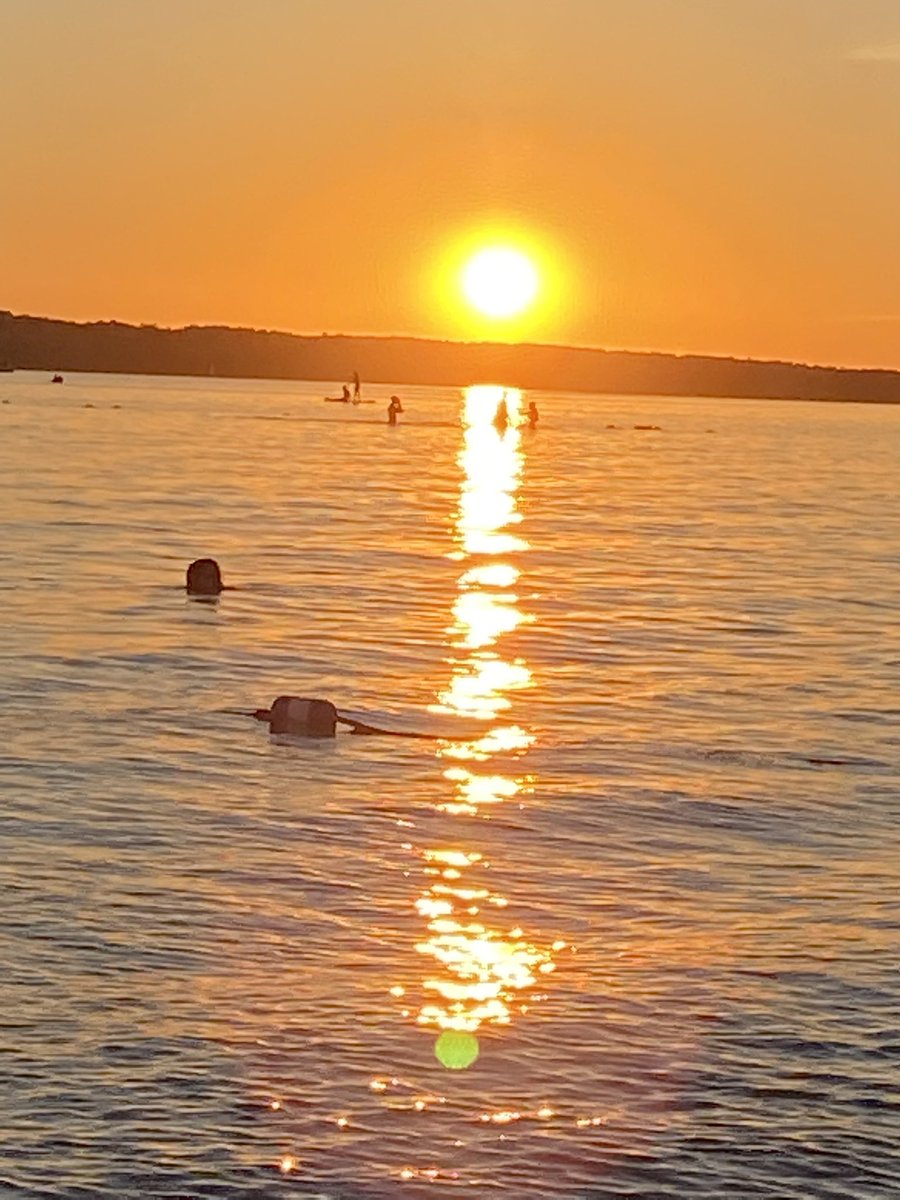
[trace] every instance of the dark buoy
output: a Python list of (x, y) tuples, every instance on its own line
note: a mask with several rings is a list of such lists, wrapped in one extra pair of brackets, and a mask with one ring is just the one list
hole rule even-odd
[(219, 595), (224, 589), (219, 565), (214, 559), (204, 558), (193, 561), (186, 570), (186, 589), (189, 594), (207, 596)]
[(270, 733), (312, 738), (335, 738), (337, 725), (348, 726), (352, 734), (415, 738), (435, 740), (473, 739), (483, 736), (484, 730), (480, 722), (468, 722), (463, 729), (452, 729), (446, 724), (437, 727), (426, 717), (424, 722), (414, 714), (368, 713), (340, 710), (327, 700), (286, 695), (278, 697), (269, 707), (252, 710), (225, 710), (269, 724)]
[(259, 710), (254, 714), (259, 720), (268, 720), (270, 733), (313, 738), (331, 738), (335, 737), (338, 714), (333, 704), (327, 700), (289, 696), (281, 696), (274, 700), (269, 710)]

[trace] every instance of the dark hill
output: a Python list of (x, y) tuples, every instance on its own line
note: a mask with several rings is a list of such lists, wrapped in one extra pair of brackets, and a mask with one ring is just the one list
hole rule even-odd
[(0, 312), (0, 363), (23, 369), (295, 379), (332, 381), (348, 379), (356, 369), (366, 381), (401, 384), (440, 384), (456, 386), (494, 382), (510, 386), (561, 391), (830, 400), (900, 403), (900, 372), (819, 367), (785, 362), (574, 348), (548, 345), (442, 342), (408, 337), (306, 336), (260, 330), (211, 326), (170, 329), (114, 322), (78, 323)]

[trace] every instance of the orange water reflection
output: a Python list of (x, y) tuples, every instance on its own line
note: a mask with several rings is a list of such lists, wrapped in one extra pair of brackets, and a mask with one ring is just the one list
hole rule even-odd
[[(493, 807), (514, 800), (532, 781), (519, 771), (519, 760), (534, 738), (509, 718), (515, 692), (533, 685), (528, 663), (504, 650), (504, 639), (531, 619), (515, 590), (520, 577), (519, 559), (529, 548), (522, 534), (517, 498), (524, 462), (520, 430), (521, 393), (494, 387), (471, 387), (464, 393), (463, 444), (458, 460), (463, 475), (451, 557), (462, 564), (448, 635), (450, 675), (448, 686), (439, 693), (435, 710), (486, 720), (485, 736), (443, 745), (438, 756), (448, 761), (443, 774), (452, 794), (436, 808), (454, 818), (488, 817)], [(477, 827), (469, 823), (448, 828), (447, 845), (421, 851), (425, 887), (415, 904), (426, 925), (426, 937), (415, 947), (432, 965), (423, 983), (424, 999), (416, 1018), (423, 1026), (474, 1033), (482, 1024), (507, 1025), (515, 1012), (526, 1011), (528, 994), (553, 967), (549, 951), (536, 945), (521, 928), (501, 923), (509, 901), (487, 882), (491, 863), (472, 843)], [(505, 421), (496, 417), (505, 404)]]

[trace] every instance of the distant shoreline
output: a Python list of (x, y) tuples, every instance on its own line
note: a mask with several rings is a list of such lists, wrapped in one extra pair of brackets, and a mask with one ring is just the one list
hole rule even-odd
[[(887, 407), (900, 405), (900, 399), (875, 399), (844, 397), (828, 397), (752, 395), (732, 395), (673, 392), (580, 391), (574, 389), (533, 387), (521, 390), (560, 396), (587, 396), (603, 399), (612, 399), (628, 397), (667, 400), (690, 399), (732, 401), (761, 401), (777, 403), (844, 404)], [(339, 381), (335, 378), (318, 379), (278, 376), (246, 375), (208, 375), (153, 371), (83, 370), (66, 368), (68, 376), (99, 375), (169, 379), (234, 382), (292, 383), (334, 385)], [(405, 384), (397, 380), (366, 380), (370, 384), (385, 388), (399, 388)], [(405, 386), (462, 388), (470, 385), (441, 383), (433, 384), (417, 382)], [(22, 367), (14, 368), (12, 373), (45, 373), (45, 368)], [(487, 381), (490, 386), (517, 386)]]
[(461, 387), (490, 382), (523, 389), (577, 394), (782, 400), (900, 405), (900, 371), (872, 368), (823, 367), (787, 362), (527, 344), (445, 342), (419, 338), (336, 335), (307, 336), (262, 330), (209, 326), (168, 329), (111, 322), (75, 323), (0, 311), (0, 362), (18, 369), (40, 371), (332, 383), (350, 379), (356, 370), (366, 384)]

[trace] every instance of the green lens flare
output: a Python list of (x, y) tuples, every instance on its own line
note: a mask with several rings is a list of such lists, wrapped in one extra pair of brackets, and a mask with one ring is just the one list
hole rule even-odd
[(452, 1030), (445, 1030), (438, 1038), (435, 1044), (435, 1055), (439, 1062), (448, 1069), (457, 1070), (465, 1069), (472, 1065), (478, 1057), (480, 1050), (478, 1040), (474, 1035), (468, 1032)]

